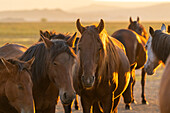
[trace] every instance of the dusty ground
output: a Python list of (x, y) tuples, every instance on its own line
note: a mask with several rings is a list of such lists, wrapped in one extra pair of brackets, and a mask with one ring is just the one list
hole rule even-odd
[[(145, 89), (146, 91), (146, 97), (149, 103), (149, 105), (142, 105), (141, 102), (141, 88), (140, 79), (141, 81), (140, 74), (140, 70), (136, 71), (136, 79), (137, 81), (135, 85), (135, 93), (134, 91), (135, 98), (137, 102), (137, 104), (132, 104), (132, 109), (134, 110), (126, 110), (125, 111), (124, 106), (125, 105), (122, 98), (121, 100), (118, 107), (118, 113), (157, 113), (161, 112), (159, 110), (159, 99), (158, 101), (159, 87), (160, 81), (163, 70), (163, 69), (158, 68), (160, 69), (154, 74), (156, 75), (151, 76), (147, 76), (147, 80)], [(59, 102), (57, 106), (56, 107), (56, 113), (63, 113), (63, 108), (60, 102)], [(72, 111), (73, 109), (73, 113), (82, 113), (82, 107), (79, 111), (75, 111), (73, 106)]]

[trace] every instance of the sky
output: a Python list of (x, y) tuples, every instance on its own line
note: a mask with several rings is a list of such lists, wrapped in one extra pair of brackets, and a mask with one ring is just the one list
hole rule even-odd
[[(170, 0), (0, 0), (0, 11), (13, 10), (23, 10), (40, 9), (56, 9), (58, 8), (63, 10), (68, 11), (72, 9), (81, 7), (86, 6), (92, 5), (93, 4), (106, 5), (110, 5), (124, 7), (140, 7), (150, 5), (157, 4), (159, 2), (170, 2)], [(134, 5), (135, 4), (126, 3), (129, 2), (147, 2), (145, 3), (137, 3)]]

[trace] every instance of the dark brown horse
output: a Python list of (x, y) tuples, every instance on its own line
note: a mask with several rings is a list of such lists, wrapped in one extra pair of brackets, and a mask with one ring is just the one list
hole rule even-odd
[(150, 75), (152, 75), (157, 66), (161, 63), (161, 61), (165, 64), (166, 61), (170, 53), (170, 35), (167, 35), (169, 34), (162, 32), (167, 30), (164, 30), (165, 26), (164, 29), (162, 26), (161, 30), (156, 30), (155, 32), (151, 26), (149, 30), (149, 31), (151, 35), (146, 45), (146, 49), (148, 50), (148, 58), (144, 68), (145, 68), (146, 72)]
[[(126, 54), (129, 60), (131, 65), (134, 66), (131, 64), (137, 63), (137, 65), (136, 67), (132, 67), (131, 66), (131, 70), (133, 70), (132, 68), (139, 69), (141, 68), (142, 70), (142, 77), (141, 81), (142, 87), (142, 103), (144, 104), (148, 104), (148, 103), (145, 97), (145, 89), (144, 91), (146, 77), (146, 73), (143, 68), (144, 64), (146, 60), (146, 52), (145, 48), (146, 40), (143, 36), (139, 35), (135, 32), (131, 30), (126, 29), (122, 29), (112, 33), (114, 34), (110, 35), (118, 40), (125, 46)], [(130, 17), (130, 24), (128, 28), (136, 28), (137, 30), (137, 26), (135, 27), (132, 26), (135, 25), (142, 26), (137, 24), (139, 24), (139, 19), (133, 23), (132, 19)], [(135, 82), (135, 71), (134, 71), (132, 72), (131, 72), (133, 80), (132, 85), (132, 92), (134, 88)], [(133, 102), (135, 102), (134, 98), (133, 97)], [(124, 97), (125, 101), (126, 101), (126, 96), (125, 99)], [(132, 93), (133, 96), (133, 91)], [(142, 29), (141, 27), (140, 29)]]
[(138, 34), (142, 36), (147, 40), (148, 40), (148, 35), (145, 29), (141, 23), (140, 24), (140, 20), (138, 16), (137, 19), (137, 21), (133, 21), (131, 17), (130, 18), (130, 26), (129, 24), (128, 29), (130, 29), (134, 31)]
[[(69, 39), (71, 38), (69, 37), (76, 37), (77, 36), (77, 32), (75, 32), (73, 36), (71, 36), (67, 34), (63, 34), (61, 33), (57, 34), (54, 32), (44, 31), (44, 33), (41, 29), (40, 32), (40, 37), (42, 35), (47, 36), (48, 39), (53, 40), (57, 39), (58, 41), (58, 39), (61, 40), (59, 39), (67, 41)], [(66, 106), (64, 105), (63, 105), (65, 112), (66, 113), (71, 113), (71, 104)], [(78, 103), (78, 96), (77, 94), (74, 102), (75, 106), (75, 108), (76, 110), (80, 109)], [(75, 38), (76, 41), (72, 41), (76, 43), (73, 43), (73, 47), (72, 47), (75, 52), (76, 50), (76, 45), (78, 41), (78, 38)], [(38, 40), (41, 41), (43, 40)]]
[(170, 55), (167, 60), (165, 65), (166, 65), (163, 73), (160, 85), (159, 95), (159, 99), (160, 111), (162, 113), (169, 113), (170, 111), (170, 106), (169, 108), (170, 104), (170, 100), (169, 96), (170, 92), (169, 88), (170, 84), (170, 75), (169, 77), (170, 71)]
[[(130, 71), (129, 73), (130, 67), (129, 62), (125, 54), (124, 48), (122, 44), (118, 41), (108, 36), (105, 30), (104, 29), (104, 22), (101, 18), (100, 24), (97, 26), (93, 25), (84, 27), (80, 24), (79, 18), (76, 23), (77, 27), (77, 28), (81, 34), (82, 35), (78, 44), (78, 54), (77, 52), (79, 62), (76, 62), (76, 64), (74, 68), (73, 81), (74, 87), (76, 91), (81, 98), (81, 101), (84, 113), (90, 113), (90, 111), (93, 105), (93, 113), (100, 112), (100, 111), (99, 107), (101, 106), (104, 113), (108, 113), (112, 112), (112, 110), (117, 113), (117, 106), (119, 102), (120, 97), (127, 87), (129, 83), (130, 77)], [(99, 101), (101, 103), (99, 106)]]
[(31, 78), (31, 73), (29, 70), (34, 60), (34, 58), (29, 61), (25, 62), (24, 62), (17, 60), (12, 59), (6, 60), (3, 58), (1, 58), (0, 63), (0, 112), (3, 113), (34, 113), (33, 97), (32, 92), (32, 86), (33, 86)]
[(69, 47), (73, 45), (73, 41), (75, 37), (71, 37), (68, 41), (60, 40), (55, 40), (51, 41), (43, 36), (42, 37), (43, 41), (36, 44), (30, 47), (24, 54), (20, 59), (24, 61), (26, 61), (30, 59), (34, 56), (35, 56), (35, 60), (32, 66), (31, 70), (32, 74), (33, 86), (33, 94), (35, 105), (36, 113), (55, 113), (55, 106), (57, 102), (56, 100), (60, 95), (60, 99), (63, 104), (70, 104), (75, 97), (75, 93), (73, 88), (72, 79), (72, 67), (74, 63), (76, 56), (71, 47)]
[(27, 49), (28, 48), (24, 46), (19, 44), (11, 44), (7, 43), (1, 47), (0, 48), (0, 58), (4, 57), (4, 58), (8, 59), (17, 58), (21, 56), (22, 54), (23, 56), (23, 54)]

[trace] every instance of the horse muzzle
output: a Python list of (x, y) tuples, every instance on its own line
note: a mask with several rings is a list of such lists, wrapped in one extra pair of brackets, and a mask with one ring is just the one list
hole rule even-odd
[(89, 76), (87, 77), (83, 75), (81, 78), (82, 83), (85, 88), (89, 88), (93, 87), (94, 82), (95, 80), (95, 76)]
[(60, 99), (62, 103), (62, 104), (67, 105), (71, 104), (73, 100), (76, 96), (76, 93), (75, 92), (71, 93), (66, 92), (62, 93), (62, 95), (60, 95)]
[(154, 70), (149, 67), (150, 66), (144, 65), (144, 71), (147, 72), (148, 75), (153, 75), (154, 74)]

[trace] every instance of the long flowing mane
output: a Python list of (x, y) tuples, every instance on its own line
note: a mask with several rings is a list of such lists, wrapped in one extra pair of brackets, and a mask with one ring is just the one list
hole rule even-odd
[(103, 29), (103, 31), (99, 34), (100, 38), (99, 39), (103, 46), (103, 51), (101, 57), (100, 55), (99, 63), (99, 67), (98, 71), (99, 75), (101, 75), (102, 76), (104, 80), (108, 80), (114, 82), (111, 80), (115, 80), (113, 78), (113, 74), (114, 72), (118, 72), (119, 66), (119, 57), (118, 52), (116, 48), (116, 47), (107, 33), (105, 29)]
[(156, 30), (153, 36), (151, 37), (153, 37), (152, 40), (152, 46), (151, 44), (154, 53), (155, 53), (158, 58), (159, 59), (163, 61), (165, 63), (167, 59), (168, 55), (169, 57), (170, 51), (170, 35), (167, 34), (162, 32), (161, 30)]
[(48, 72), (49, 64), (54, 60), (57, 55), (63, 52), (67, 52), (70, 55), (74, 57), (75, 57), (75, 53), (73, 51), (66, 43), (66, 41), (60, 40), (53, 40), (53, 44), (54, 43), (50, 50), (46, 48), (44, 43), (42, 42), (43, 43), (38, 43), (30, 47), (23, 55), (23, 56), (20, 57), (20, 60), (27, 61), (31, 59), (33, 57), (35, 57), (35, 60), (33, 64), (31, 69), (32, 73), (32, 78), (34, 85), (35, 83), (37, 84), (43, 80), (43, 81), (47, 81), (46, 79), (50, 80), (49, 79), (47, 76), (48, 76)]

